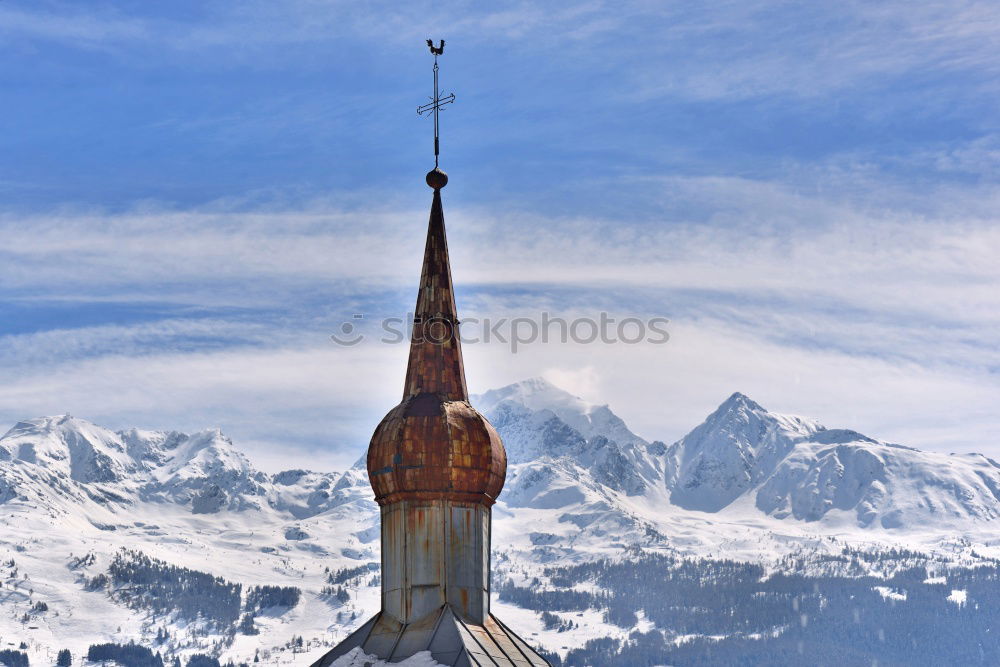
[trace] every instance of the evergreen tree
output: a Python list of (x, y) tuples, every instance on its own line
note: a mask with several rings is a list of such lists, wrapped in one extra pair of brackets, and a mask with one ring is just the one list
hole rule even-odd
[(238, 621), (242, 600), (242, 586), (212, 575), (187, 568), (174, 566), (134, 550), (122, 549), (115, 556), (108, 570), (110, 581), (127, 591), (122, 594), (124, 603), (134, 609), (145, 609), (161, 615), (177, 611), (181, 617), (189, 619), (201, 618), (213, 622), (218, 626), (230, 626)]
[(29, 667), (29, 661), (26, 653), (9, 649), (0, 650), (0, 665), (5, 665), (8, 667)]
[(238, 628), (239, 631), (245, 635), (255, 635), (259, 634), (259, 630), (254, 626), (254, 615), (250, 612), (246, 612), (243, 616)]
[(88, 650), (87, 659), (94, 662), (109, 661), (114, 661), (126, 667), (164, 667), (161, 656), (155, 654), (148, 648), (131, 643), (125, 644), (106, 643), (91, 645)]

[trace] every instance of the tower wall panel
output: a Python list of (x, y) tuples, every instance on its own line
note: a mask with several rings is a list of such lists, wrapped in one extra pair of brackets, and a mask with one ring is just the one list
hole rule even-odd
[(447, 603), (470, 622), (483, 624), (489, 613), (489, 558), (491, 509), (476, 503), (458, 503), (449, 500), (415, 501), (402, 500), (382, 507), (382, 597), (385, 610), (402, 623), (412, 623)]

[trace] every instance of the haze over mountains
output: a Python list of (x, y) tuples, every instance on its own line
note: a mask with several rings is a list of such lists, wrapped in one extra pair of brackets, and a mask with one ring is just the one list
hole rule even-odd
[[(234, 443), (216, 429), (192, 434), (132, 430), (113, 432), (70, 415), (21, 421), (0, 439), (0, 558), (5, 564), (0, 639), (24, 641), (38, 660), (65, 646), (80, 654), (99, 641), (152, 643), (165, 655), (216, 654), (224, 660), (248, 661), (264, 650), (271, 662), (305, 664), (377, 608), (378, 516), (362, 463), (340, 473), (294, 469), (269, 476), (255, 469)], [(687, 436), (670, 445), (637, 437), (608, 406), (591, 405), (541, 379), (532, 379), (472, 397), (505, 439), (510, 461), (507, 485), (494, 511), (495, 580), (515, 588), (543, 575), (546, 568), (641, 553), (696, 557), (727, 556), (761, 563), (787, 554), (836, 554), (847, 548), (906, 547), (958, 566), (1000, 554), (992, 536), (1000, 509), (1000, 464), (980, 455), (945, 455), (882, 442), (847, 429), (828, 429), (813, 420), (772, 413), (742, 394), (733, 394)], [(496, 601), (520, 632), (552, 653), (563, 653), (610, 632), (619, 637), (654, 627), (648, 620), (617, 626), (586, 611), (573, 618), (574, 633), (564, 632), (537, 608), (516, 604), (513, 592)], [(240, 592), (191, 619), (190, 608), (154, 599), (165, 594), (123, 578), (137, 566), (162, 574), (174, 566), (243, 586)], [(251, 604), (251, 586), (295, 587), (300, 593), (270, 607)]]

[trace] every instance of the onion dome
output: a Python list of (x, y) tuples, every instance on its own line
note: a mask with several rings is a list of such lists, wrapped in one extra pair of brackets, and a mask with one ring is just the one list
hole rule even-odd
[(375, 430), (368, 452), (367, 463), (370, 481), (378, 503), (384, 505), (403, 500), (447, 499), (492, 505), (503, 488), (506, 472), (506, 454), (500, 437), (492, 426), (469, 402), (459, 335), (459, 327), (450, 268), (440, 191), (447, 183), (447, 175), (436, 168), (426, 176), (427, 183), (434, 190), (402, 402), (389, 412)]

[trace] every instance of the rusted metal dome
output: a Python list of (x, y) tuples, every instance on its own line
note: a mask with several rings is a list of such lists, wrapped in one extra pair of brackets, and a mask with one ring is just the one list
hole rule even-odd
[(376, 429), (369, 448), (367, 462), (371, 484), (379, 504), (386, 504), (404, 499), (447, 499), (492, 505), (502, 489), (506, 473), (506, 454), (500, 437), (490, 423), (465, 400), (442, 400), (437, 394), (422, 393), (407, 398), (388, 413)]
[(502, 489), (506, 473), (506, 454), (500, 437), (490, 423), (469, 404), (440, 193), (440, 179), (435, 184), (420, 284), (416, 306), (403, 401), (389, 412), (376, 429), (369, 448), (367, 462), (370, 481), (378, 503), (384, 505), (406, 499), (450, 499), (492, 505)]

